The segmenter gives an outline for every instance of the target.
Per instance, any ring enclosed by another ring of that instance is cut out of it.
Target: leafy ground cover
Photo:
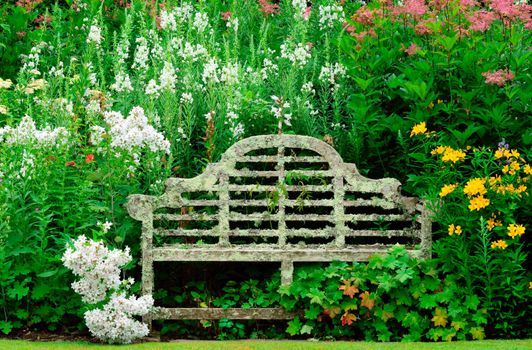
[[[122,346],[121,349],[142,350],[140,349],[161,350],[166,349],[201,350],[205,349],[212,350],[258,350],[275,348],[281,350],[285,349],[296,350],[323,350],[327,349],[340,350],[385,350],[389,349],[400,350],[416,349],[423,350],[459,350],[463,349],[472,350],[525,350],[532,349],[532,340],[491,340],[489,341],[476,341],[445,343],[376,343],[354,342],[322,342],[300,341],[236,341],[216,342],[194,341],[181,341],[169,343],[146,343]],[[117,347],[80,342],[35,342],[11,340],[0,340],[0,349],[25,350],[44,350],[61,348],[66,350],[89,349],[95,350],[112,349]]]
[[[90,308],[69,288],[74,278],[61,261],[66,245],[83,234],[112,248],[129,247],[132,258],[123,277],[135,277],[132,292],[139,292],[140,228],[122,208],[127,196],[134,193],[161,194],[165,178],[197,176],[237,140],[252,135],[282,132],[315,136],[333,145],[347,162],[355,162],[364,176],[399,178],[406,194],[423,198],[434,212],[433,259],[427,262],[407,259],[399,249],[366,265],[344,264],[297,269],[293,287],[279,291],[279,277],[258,267],[239,266],[236,274],[199,264],[185,269],[161,268],[157,276],[169,281],[154,293],[156,303],[199,307],[274,306],[304,310],[304,315],[291,322],[262,325],[233,321],[164,323],[155,324],[165,334],[213,339],[304,337],[331,337],[373,340],[448,340],[531,337],[532,281],[530,247],[532,129],[531,6],[512,0],[378,1],[227,1],[69,0],[65,1],[15,0],[0,2],[0,226],[0,331],[9,335],[26,328],[66,333],[85,329],[83,316]]]

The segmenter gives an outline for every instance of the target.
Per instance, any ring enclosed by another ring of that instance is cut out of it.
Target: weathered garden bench
[[[247,138],[235,144],[226,151],[219,163],[209,164],[204,173],[192,179],[173,178],[167,179],[165,192],[162,196],[131,195],[126,206],[131,217],[142,222],[142,277],[143,293],[152,293],[154,286],[154,262],[166,261],[267,262],[281,262],[281,283],[291,284],[294,262],[364,261],[374,254],[383,253],[394,244],[404,244],[412,256],[429,257],[431,249],[431,235],[430,220],[423,206],[415,199],[400,195],[400,181],[390,178],[375,180],[362,177],[354,164],[344,163],[338,153],[326,143],[312,137],[288,135],[266,135]],[[233,309],[201,308],[160,308],[144,318],[149,324],[154,319],[289,319],[289,314],[278,308]]]

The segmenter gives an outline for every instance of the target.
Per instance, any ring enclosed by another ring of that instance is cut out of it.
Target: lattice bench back
[[[281,262],[281,277],[284,284],[292,282],[293,262],[364,261],[371,255],[385,252],[390,246],[398,243],[405,244],[412,255],[426,257],[430,255],[431,247],[430,221],[423,208],[416,199],[401,196],[399,180],[388,178],[373,180],[361,176],[354,164],[344,163],[338,153],[326,143],[312,137],[288,135],[267,135],[247,138],[235,144],[225,152],[220,162],[209,165],[203,174],[191,179],[171,178],[167,180],[165,193],[158,197],[142,195],[131,195],[126,206],[132,218],[142,222],[142,273],[143,293],[152,293],[154,282],[153,261],[202,261]],[[241,309],[159,308],[144,320],[155,319],[214,319],[219,318],[256,319],[274,319],[291,317],[279,309]]]

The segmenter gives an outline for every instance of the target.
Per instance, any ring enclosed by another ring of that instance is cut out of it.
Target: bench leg
[[[293,261],[283,260],[281,263],[281,284],[284,285],[289,285],[292,283],[293,277],[293,272],[294,268],[293,265]]]
[[[153,293],[154,280],[153,261],[148,258],[144,258],[142,264],[142,293],[145,295],[152,295]],[[143,322],[147,324],[150,334],[152,331],[152,316],[150,312],[142,317]]]

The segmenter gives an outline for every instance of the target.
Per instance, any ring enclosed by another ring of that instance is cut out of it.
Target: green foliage
[[[435,260],[421,261],[410,257],[404,248],[399,246],[392,249],[387,256],[372,256],[367,264],[355,263],[334,262],[323,268],[307,267],[296,270],[294,282],[288,289],[281,290],[282,298],[280,304],[290,310],[304,310],[303,314],[289,323],[287,331],[291,336],[309,334],[318,338],[324,338],[328,336],[339,337],[361,338],[366,340],[389,341],[454,340],[475,339],[480,336],[487,322],[485,309],[478,309],[479,300],[477,296],[464,293],[464,289],[451,276],[441,280],[437,272]]]

